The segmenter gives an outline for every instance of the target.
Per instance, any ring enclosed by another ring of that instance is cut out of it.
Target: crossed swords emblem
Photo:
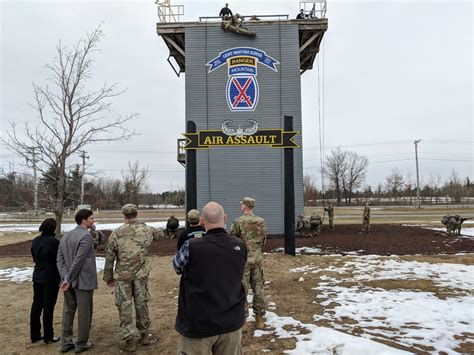
[[[236,108],[238,104],[245,101],[250,108],[252,106],[252,102],[250,100],[250,96],[246,94],[246,91],[250,85],[252,81],[252,77],[249,77],[243,86],[240,85],[236,77],[233,78],[233,83],[234,83],[239,92],[239,94],[238,95],[234,97],[233,107]]]

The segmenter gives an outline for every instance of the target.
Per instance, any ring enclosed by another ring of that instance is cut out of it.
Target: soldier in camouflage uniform
[[[135,303],[136,325],[140,334],[140,341],[142,345],[150,345],[150,322],[147,303],[149,299],[148,284],[148,278],[150,270],[149,249],[151,241],[164,238],[164,231],[147,226],[145,223],[137,221],[137,206],[132,204],[125,204],[122,209],[125,219],[125,223],[111,234],[106,253],[106,259],[103,278],[109,287],[115,287],[115,301],[119,312],[120,322],[119,332],[120,336],[120,349],[127,351],[135,351],[137,347],[137,330],[132,322],[132,307]],[[115,261],[115,270],[112,269]]]
[[[167,219],[166,229],[166,233],[170,239],[173,239],[175,236],[175,234],[179,227],[179,220],[173,215],[172,214],[168,220]]]
[[[327,205],[327,207],[324,207],[324,211],[328,212],[329,225],[330,229],[333,229],[334,227],[334,209],[331,202],[330,201]]]
[[[369,202],[366,202],[363,214],[362,229],[360,233],[370,233],[370,206]]]
[[[304,216],[299,214],[296,222],[296,226],[295,231],[296,229],[297,236],[302,237],[304,232]]]
[[[299,215],[297,220],[296,227],[296,233],[297,231],[299,237],[304,237],[310,234],[311,232],[311,227],[309,219],[308,219],[302,215]]]
[[[456,214],[457,215],[446,215],[442,217],[441,222],[446,226],[447,230],[447,235],[451,236],[452,235],[461,235],[462,225],[465,221],[470,219],[472,218],[461,218],[460,215]]]
[[[314,215],[310,217],[311,236],[312,234],[313,238],[315,236],[319,236],[321,232],[322,220],[321,216],[317,215]]]
[[[95,225],[93,225],[90,229],[90,233],[92,237],[93,241],[94,249],[98,251],[103,251],[105,243],[105,239],[104,235],[101,231],[97,230]]]
[[[263,291],[264,285],[263,262],[263,247],[266,241],[267,228],[264,219],[255,215],[253,211],[255,204],[255,199],[246,196],[240,203],[243,214],[242,216],[234,220],[231,229],[231,235],[243,239],[247,245],[248,253],[243,283],[247,294],[250,286],[253,293],[253,299],[252,303],[256,321],[256,328],[261,329],[265,327],[263,318],[265,314],[265,303]]]

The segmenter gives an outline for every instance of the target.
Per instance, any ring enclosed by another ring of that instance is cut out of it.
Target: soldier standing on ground
[[[179,220],[173,215],[171,215],[167,222],[166,227],[166,232],[170,239],[173,239],[175,233],[179,227]]]
[[[329,224],[329,226],[332,230],[334,227],[334,209],[331,202],[329,202],[328,204],[327,202],[327,207],[324,207],[324,212],[325,210],[328,214]]]
[[[245,197],[240,203],[243,214],[242,216],[234,220],[231,229],[231,235],[240,238],[246,242],[248,251],[247,260],[245,267],[245,271],[243,283],[247,294],[250,286],[252,289],[253,295],[253,299],[252,303],[256,321],[256,329],[263,329],[265,326],[264,322],[265,308],[265,303],[263,290],[264,286],[263,261],[263,247],[266,241],[267,228],[264,219],[255,215],[253,211],[256,202],[253,198]]]
[[[137,350],[137,330],[132,322],[132,308],[134,302],[136,317],[136,324],[140,337],[140,343],[145,346],[150,345],[150,328],[151,324],[148,309],[149,294],[148,289],[148,278],[150,270],[149,249],[151,242],[163,236],[163,231],[152,228],[137,220],[137,206],[133,204],[126,204],[121,208],[126,222],[111,234],[107,248],[103,279],[109,287],[115,287],[115,301],[119,312],[120,322],[119,332],[120,336],[120,349],[132,352]],[[113,269],[115,261],[115,270]]]
[[[188,240],[194,238],[201,238],[205,233],[205,229],[200,223],[200,215],[199,211],[195,209],[188,210],[187,216],[190,227],[183,231],[178,239],[177,246],[177,251],[179,251],[184,243]]]
[[[311,234],[314,238],[314,236],[319,236],[321,232],[322,220],[321,216],[317,215],[312,215],[310,218],[310,224]]]
[[[365,206],[363,214],[362,229],[360,233],[370,233],[370,205],[368,201],[365,204]]]

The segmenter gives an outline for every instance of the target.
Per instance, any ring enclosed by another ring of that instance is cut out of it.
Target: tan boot
[[[265,327],[264,319],[263,316],[257,316],[255,317],[256,321],[256,328],[259,329],[264,329]]]
[[[130,339],[128,340],[121,340],[120,343],[120,349],[129,352],[135,352],[137,349],[136,342],[134,339]]]
[[[141,345],[146,346],[150,345],[150,336],[148,332],[147,333],[143,333],[142,332],[140,341]]]

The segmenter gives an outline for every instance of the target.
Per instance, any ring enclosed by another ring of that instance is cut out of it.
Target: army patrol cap
[[[138,212],[137,206],[134,204],[125,204],[122,208],[122,213],[126,215],[134,214]]]
[[[198,210],[194,209],[192,209],[188,211],[187,216],[188,220],[191,224],[195,224],[199,223],[200,214]]]
[[[240,204],[243,204],[251,208],[253,208],[254,207],[256,202],[255,199],[254,199],[250,197],[244,197],[242,201],[241,200]]]

